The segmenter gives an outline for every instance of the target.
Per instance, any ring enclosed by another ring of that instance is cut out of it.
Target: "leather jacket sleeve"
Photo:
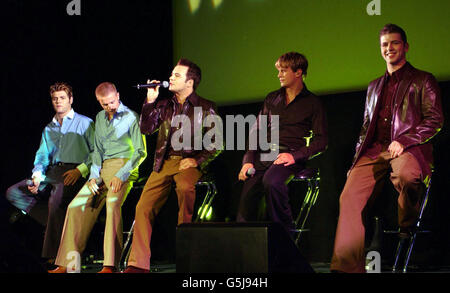
[[[217,113],[215,104],[211,105],[205,112],[203,117],[217,118],[217,120],[213,118],[213,123],[210,124],[210,126],[203,127],[203,135],[207,134],[214,128],[214,138],[211,139],[211,143],[207,146],[203,146],[202,150],[193,157],[196,161],[199,168],[202,170],[222,152],[224,148],[223,143],[223,138],[222,125],[217,125],[217,123],[221,123],[221,120]]]
[[[156,101],[153,103],[145,103],[142,107],[140,118],[140,124],[139,122],[141,133],[147,135],[151,134],[158,130],[161,123],[164,109],[161,104]]]
[[[416,145],[424,144],[432,138],[441,130],[444,120],[442,110],[440,94],[440,89],[435,78],[431,74],[427,74],[422,83],[422,86],[415,95],[420,97],[421,120],[418,125],[409,128],[407,132],[401,133],[398,137],[394,137],[394,140],[402,144],[406,149]],[[414,119],[412,111],[408,111],[409,109],[408,105],[403,104],[401,111],[401,116],[397,118],[396,124],[397,128],[401,128],[405,121],[410,121]]]

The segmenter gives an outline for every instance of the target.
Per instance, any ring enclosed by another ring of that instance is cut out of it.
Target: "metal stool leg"
[[[417,235],[421,226],[422,219],[424,211],[426,207],[428,201],[429,193],[431,186],[431,180],[430,178],[426,191],[424,198],[421,204],[420,211],[416,225],[415,224],[415,229],[409,240],[409,243],[407,251],[405,255],[403,267],[402,272],[405,273],[407,272],[410,259],[414,246]],[[397,270],[398,264],[406,239],[400,239],[399,242],[396,253],[395,258],[394,264],[391,271],[396,272]]]
[[[195,222],[203,221],[207,215],[210,208],[217,192],[216,186],[214,182],[215,181],[203,181],[205,182],[201,182],[197,183],[197,186],[206,186],[207,190],[206,194],[201,205],[198,210],[197,213],[196,217],[194,221]]]
[[[306,196],[305,197],[304,203],[307,207],[306,214],[303,219],[303,220],[299,230],[298,228],[298,234],[296,238],[295,243],[298,245],[302,234],[305,230],[305,225],[310,213],[311,209],[311,208],[315,203],[317,199],[319,192],[319,182],[316,178],[316,180],[314,180],[314,187],[312,187],[311,180],[308,181],[308,192]],[[302,209],[299,215],[300,216],[302,212],[303,208],[303,206],[302,205]]]
[[[305,208],[309,203],[312,192],[312,187],[310,181],[308,181],[308,188],[305,197],[298,215],[295,221],[295,226],[298,227],[298,226],[303,214],[303,212]]]
[[[128,246],[131,245],[130,241],[131,241],[134,230],[135,221],[133,219],[133,222],[129,232],[128,233],[127,239],[124,245],[121,256],[121,261],[123,268],[126,268],[129,257],[131,251],[131,247]]]
[[[403,269],[403,272],[406,273],[409,262],[418,232],[421,225],[423,214],[427,204],[428,200],[429,193],[431,185],[431,179],[430,181],[427,188],[425,196],[422,202],[420,211],[415,230],[410,240],[410,243],[407,252]]]
[[[211,183],[211,187],[212,191],[211,191],[209,199],[203,211],[201,218],[203,221],[208,214],[210,209],[211,209],[212,203],[214,199],[216,194],[217,194],[217,191],[214,183]]]

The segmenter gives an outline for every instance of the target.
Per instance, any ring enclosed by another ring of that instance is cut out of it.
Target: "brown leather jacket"
[[[161,170],[165,157],[168,148],[169,140],[171,136],[171,123],[176,111],[176,97],[159,99],[153,103],[145,103],[142,108],[140,119],[140,129],[143,134],[151,134],[159,130],[156,145],[154,160],[153,170],[157,172]],[[181,153],[183,158],[194,158],[196,161],[200,170],[203,170],[215,157],[221,153],[222,149],[217,149],[207,150],[202,143],[201,150],[195,150],[193,146],[195,141],[194,134],[198,134],[194,129],[195,125],[201,126],[201,135],[207,132],[212,127],[203,127],[203,122],[206,117],[211,114],[217,115],[214,103],[198,96],[194,91],[186,100],[182,107],[181,114],[187,115],[191,124],[191,149],[182,149]],[[201,107],[201,111],[194,112],[194,107]]]
[[[432,145],[430,141],[442,128],[444,119],[442,111],[440,91],[439,85],[432,74],[417,69],[407,63],[403,66],[407,66],[404,78],[400,83],[393,102],[391,133],[391,141],[396,141],[402,144],[407,152],[411,153],[417,160],[422,170],[423,180],[426,181],[431,174],[433,166]],[[374,134],[376,126],[376,116],[379,110],[380,99],[386,78],[386,74],[370,83],[368,87],[365,108],[363,123],[359,138],[356,146],[356,150],[352,166],[353,167],[357,161],[364,153],[371,144]]]

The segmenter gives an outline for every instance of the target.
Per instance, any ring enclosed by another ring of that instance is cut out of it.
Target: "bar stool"
[[[413,249],[418,232],[419,233],[429,233],[432,231],[422,230],[420,229],[422,224],[423,214],[427,204],[430,190],[431,186],[431,179],[430,177],[426,190],[424,197],[421,203],[419,215],[415,226],[413,231],[409,238],[400,238],[397,247],[394,263],[392,267],[392,272],[397,272],[399,264],[400,257],[403,251],[403,249],[408,241],[408,247],[406,253],[404,257],[402,273],[407,273],[408,266]],[[393,232],[391,231],[383,231],[386,233]]]
[[[215,181],[212,175],[208,173],[203,175],[196,184],[196,187],[206,187],[206,193],[201,205],[198,209],[194,222],[201,222],[206,221],[208,217],[212,210],[212,204],[217,192]],[[134,230],[135,221],[133,220],[132,224],[129,231],[123,234],[127,234],[127,238],[123,247],[120,263],[125,270],[129,257],[131,250],[131,243],[132,237]],[[133,187],[135,189],[141,189],[144,187],[148,177],[144,178],[140,178]]]
[[[295,175],[291,181],[292,182],[307,182],[307,191],[300,209],[295,221],[295,232],[298,233],[296,237],[295,242],[298,247],[300,239],[303,232],[310,230],[304,228],[311,209],[315,205],[319,193],[320,175],[320,170],[317,168],[305,168]]]
[[[202,186],[206,187],[206,193],[204,197],[203,201],[201,205],[198,209],[196,217],[194,222],[202,222],[207,220],[212,211],[212,203],[215,198],[217,191],[215,180],[211,174],[207,173],[202,176],[196,184],[196,188]]]

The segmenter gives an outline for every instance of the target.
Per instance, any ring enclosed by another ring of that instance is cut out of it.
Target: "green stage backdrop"
[[[369,82],[382,74],[385,69],[385,64],[380,54],[378,33],[385,23],[396,23],[406,30],[410,47],[408,59],[414,66],[433,73],[439,81],[450,80],[450,41],[449,37],[450,19],[450,1],[445,0],[245,0],[173,0],[174,24],[173,28],[174,50],[174,62],[181,56],[188,58],[199,64],[203,72],[203,79],[198,91],[202,96],[216,101],[218,105],[230,105],[261,101],[267,93],[279,87],[274,64],[277,58],[282,54],[289,51],[297,51],[305,54],[310,63],[306,82],[309,88],[318,95],[353,91],[364,90]]]

